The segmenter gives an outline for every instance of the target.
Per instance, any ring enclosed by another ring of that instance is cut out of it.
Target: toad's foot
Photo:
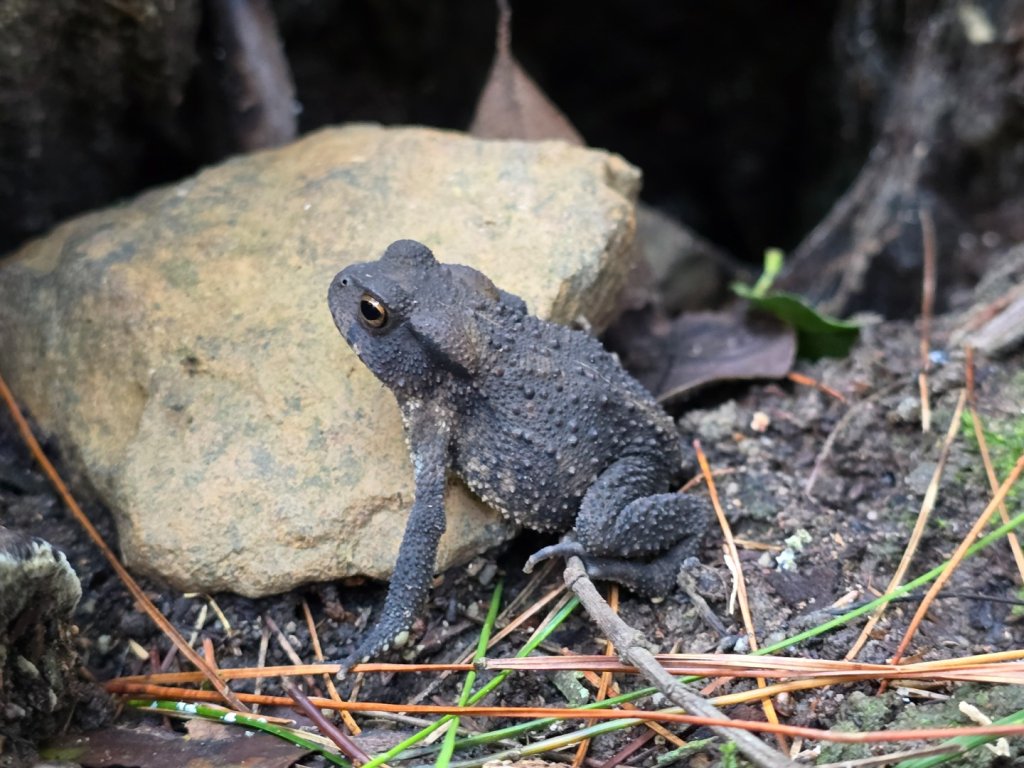
[[[644,562],[629,559],[611,558],[599,558],[584,556],[583,560],[588,574],[592,579],[616,582],[639,594],[652,597],[661,597],[667,595],[676,587],[678,575],[684,561],[695,554],[699,543],[699,539],[688,538],[681,541],[662,554],[651,560]]]
[[[586,557],[586,552],[578,541],[568,533],[559,542],[542,548],[533,554],[527,561],[523,568],[524,572],[529,574],[541,561],[557,557],[566,558],[572,556]]]
[[[361,641],[353,652],[345,658],[331,662],[340,664],[340,669],[336,675],[339,680],[344,679],[352,668],[358,664],[367,662],[394,649],[402,648],[408,643],[409,635],[407,628],[411,623],[411,617],[402,617],[396,621],[393,614],[386,612],[379,623],[373,627]]]
[[[592,579],[616,582],[639,594],[650,596],[664,596],[674,589],[682,563],[697,550],[699,542],[698,538],[688,538],[681,541],[662,554],[648,561],[640,561],[624,558],[595,557],[588,554],[581,543],[568,535],[558,543],[542,548],[531,556],[523,569],[529,574],[538,563],[550,558],[577,556],[583,560],[587,573]]]

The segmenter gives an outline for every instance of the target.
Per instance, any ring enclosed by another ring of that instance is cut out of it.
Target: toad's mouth
[[[345,334],[344,338],[350,347],[360,360],[366,363],[366,361],[363,356],[361,346],[357,338],[355,333],[350,332]]]

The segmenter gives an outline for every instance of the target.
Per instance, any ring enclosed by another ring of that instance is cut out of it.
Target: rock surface
[[[650,271],[650,276],[662,307],[672,316],[682,312],[719,306],[730,281],[742,274],[742,267],[736,263],[724,252],[666,213],[641,203],[637,209],[637,237],[641,254]]]
[[[484,142],[429,129],[352,126],[316,133],[286,148],[236,159],[126,204],[73,220],[0,263],[0,369],[39,424],[53,435],[115,512],[125,561],[140,572],[161,576],[179,588],[263,595],[306,582],[362,573],[383,578],[390,574],[412,496],[412,477],[396,404],[338,336],[326,307],[326,291],[333,274],[348,263],[376,257],[391,240],[407,236],[428,243],[442,260],[469,264],[525,299],[533,312],[561,321],[584,317],[600,328],[631,266],[638,172],[615,155],[555,143]],[[451,489],[439,570],[509,536],[510,528],[458,486]]]

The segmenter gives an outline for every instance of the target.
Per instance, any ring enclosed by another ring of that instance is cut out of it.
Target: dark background
[[[731,0],[719,3],[518,0],[513,7],[513,50],[523,65],[592,145],[618,151],[645,171],[644,197],[741,257],[758,261],[765,246],[793,247],[856,175],[877,129],[878,114],[900,54],[914,34],[914,20],[902,3],[800,1],[782,5]],[[217,62],[224,57],[209,33],[211,3],[198,0],[123,3],[0,1],[0,10],[15,20],[0,31],[0,253],[71,215],[190,174],[233,149],[219,132],[224,99],[217,98]],[[296,89],[299,132],[353,120],[424,124],[459,129],[467,126],[493,56],[496,8],[485,0],[424,3],[417,0],[279,0],[272,5]]]

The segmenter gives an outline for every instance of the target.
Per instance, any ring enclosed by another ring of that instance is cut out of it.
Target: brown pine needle
[[[270,633],[265,624],[261,626],[260,637],[257,654],[257,669],[266,669],[266,659],[269,646]],[[264,678],[258,675],[255,679],[253,688],[255,694],[262,694],[262,686]],[[258,705],[254,708],[254,712],[258,712]]]
[[[930,340],[936,283],[936,235],[933,217],[928,209],[920,208],[918,212],[921,226],[923,260],[922,283],[921,330],[919,349],[920,355],[920,372],[918,378],[921,406],[921,418],[922,432],[931,432],[931,413],[928,380],[927,376],[930,366]]]
[[[865,681],[892,680],[898,684],[967,682],[1023,685],[1024,674],[1024,649],[950,659],[899,665],[875,664],[768,656],[704,654],[662,654],[656,658],[670,674],[728,678],[768,677],[784,680],[760,688],[719,696],[709,701],[716,707],[753,703],[782,694]],[[570,670],[583,672],[592,680],[594,671],[636,674],[636,669],[604,655],[576,656],[561,657],[535,657],[488,660],[485,666],[494,671],[506,669],[526,672]],[[175,683],[203,681],[200,673],[188,672],[121,678],[105,684],[110,693],[144,693],[155,698],[195,698],[182,689],[164,687]],[[293,676],[336,671],[338,665],[307,665],[301,668],[287,667],[225,670],[225,675],[234,679]],[[389,672],[421,671],[424,665],[388,664]],[[678,746],[682,741],[655,722],[643,721]],[[632,704],[623,703],[621,715],[626,719],[636,710]],[[371,705],[359,711],[375,712]],[[347,712],[346,705],[340,704],[336,708]],[[411,705],[403,705],[404,710],[411,711]]]
[[[900,562],[886,589],[886,594],[891,593],[901,585],[918,547],[926,525],[937,499],[941,477],[947,461],[950,449],[960,429],[962,412],[966,401],[966,388],[960,392],[956,407],[943,442],[933,475],[929,484],[911,535]],[[882,604],[869,618],[856,641],[844,657],[848,660],[855,659],[867,641],[873,629],[884,613],[888,604]]]
[[[926,371],[921,371],[918,375],[918,380],[919,396],[921,404],[921,424],[922,432],[927,433],[931,431],[932,414],[930,404],[929,387]]]
[[[221,700],[228,702],[234,709],[245,712],[249,711],[218,675],[216,671],[193,649],[173,625],[162,614],[122,564],[78,504],[55,468],[43,451],[2,375],[0,375],[0,396],[4,401],[25,444],[73,516],[99,550],[138,604],[175,646],[196,668],[200,670],[215,689]]]
[[[488,649],[493,647],[506,637],[516,631],[532,617],[555,599],[566,594],[565,584],[559,584],[517,616],[498,632],[493,635],[488,644]],[[468,662],[475,654],[472,649],[463,659]],[[542,622],[539,626],[543,626]]]
[[[790,371],[785,378],[797,384],[814,388],[831,397],[843,403],[847,402],[845,396],[837,390],[813,378],[801,373]]]
[[[642,748],[647,745],[654,736],[654,731],[647,731],[631,741],[600,765],[599,768],[615,768],[623,764],[633,755]]]
[[[738,547],[747,550],[775,552],[782,552],[785,548],[784,546],[762,542],[742,537],[734,537],[734,540]]]
[[[307,600],[303,598],[302,603],[303,613],[311,640],[316,660],[322,663],[324,658],[315,622]],[[342,701],[334,683],[334,676],[326,673],[322,677],[331,700]],[[361,729],[349,713],[342,710],[341,717],[346,727],[352,735],[356,736],[361,733]]]
[[[708,460],[703,451],[699,440],[694,440],[693,444],[700,468],[707,484],[713,507],[724,537],[729,556],[735,566],[734,578],[737,590],[740,609],[749,646],[755,652],[759,647],[747,596],[746,587],[738,552],[731,528],[722,508]],[[770,698],[765,698],[761,704],[768,722],[778,724],[778,717]],[[777,735],[777,742],[780,750],[787,754],[790,746],[782,735]],[[756,678],[759,689],[766,686],[765,678]]]
[[[990,455],[980,416],[973,405],[968,405],[969,411],[972,417],[973,428],[992,493],[997,493],[999,484]],[[1015,531],[1009,531],[1007,535],[1008,542],[1018,569],[1022,584],[1024,584],[1024,556],[1018,536]],[[998,505],[998,512],[1003,523],[1008,523],[1010,519],[1004,502]]]
[[[991,458],[981,418],[975,406],[976,399],[974,386],[975,380],[974,376],[973,347],[967,346],[965,350],[967,375],[968,409],[971,416],[973,429],[988,481],[993,495],[997,492],[999,484]],[[1018,536],[1013,530],[1007,533],[1007,540],[1015,561],[1022,584],[1024,584],[1024,556]],[[1004,502],[997,506],[1002,523],[1008,523],[1010,518]]]
[[[758,721],[737,720],[684,714],[675,708],[658,711],[636,710],[625,716],[621,711],[567,708],[434,705],[389,704],[378,702],[347,702],[337,703],[323,697],[309,697],[311,704],[322,709],[346,708],[353,712],[387,712],[525,719],[551,718],[581,720],[620,720],[642,722],[649,721],[734,729],[841,743],[877,743],[954,738],[964,736],[1024,736],[1024,724],[975,726],[882,731],[845,732]],[[213,691],[176,688],[162,688],[140,684],[126,684],[121,692],[173,700],[218,701],[218,694]],[[238,692],[238,697],[244,701],[269,706],[293,707],[293,699],[283,696],[257,696]]]
[[[704,474],[699,473],[691,478],[678,489],[677,493],[687,493],[695,488],[705,482]],[[724,467],[726,468],[716,469],[712,472],[713,477],[721,477],[735,474],[737,470],[731,467]]]
[[[717,696],[709,700],[716,708],[756,702],[785,693],[824,688],[864,681],[891,680],[902,686],[914,685],[913,681],[923,681],[928,684],[962,682],[1024,685],[1024,665],[1017,665],[1011,670],[1004,665],[1003,672],[966,669],[959,671],[920,673],[911,677],[889,667],[873,672],[863,671],[842,673],[829,673],[824,670],[745,691]],[[738,670],[705,666],[669,665],[672,674],[687,674],[706,677],[716,675],[725,678],[773,677],[790,678],[790,673],[753,667],[748,670]],[[116,694],[143,691],[153,697],[168,698],[172,692],[191,689],[170,688],[152,683],[118,680],[107,683],[108,692]],[[621,707],[623,717],[628,717],[635,707],[623,703]],[[634,674],[634,669],[624,670]],[[677,743],[677,738],[672,738],[673,743]]]
[[[724,654],[657,654],[655,659],[672,674],[783,677],[802,677],[835,676],[852,681],[881,677],[926,679],[935,682],[968,679],[989,679],[993,681],[1024,683],[1024,648],[1016,650],[904,664],[876,664],[841,660],[807,659],[787,656]],[[549,656],[534,656],[523,658],[495,658],[483,660],[482,666],[491,671],[511,670],[516,671],[553,672],[562,670],[637,674],[636,668],[604,655],[570,655],[565,657]],[[234,668],[219,670],[224,680],[251,680],[338,672],[338,664]],[[205,678],[200,672],[185,671],[120,677],[105,683],[111,693],[119,693],[118,686],[129,683],[163,685],[200,684]],[[470,670],[474,665],[375,663],[363,665],[362,672],[412,673]]]
[[[572,768],[581,768],[587,756],[591,742],[590,737],[580,741],[572,763]],[[601,677],[595,700],[602,701],[607,698],[608,691],[612,681],[612,673],[604,672]],[[612,584],[610,588],[608,603],[612,611],[617,613],[619,608],[619,594],[618,585]],[[614,656],[614,647],[611,641],[605,640],[605,657]]]
[[[1018,458],[1013,468],[992,499],[987,505],[950,559],[949,564],[932,584],[917,609],[897,650],[892,659],[892,663],[898,663],[902,658],[924,616],[938,593],[949,579],[962,560],[967,550],[974,542],[980,533],[988,524],[995,511],[1002,502],[1024,468],[1024,452]]]
[[[263,622],[274,636],[277,641],[279,647],[285,654],[295,667],[303,664],[302,660],[297,653],[289,639],[269,615],[262,615]],[[311,675],[305,675],[305,681],[306,685],[309,690],[315,690],[315,681]]]
[[[212,669],[216,670],[218,666],[216,660],[216,655],[212,639],[208,637],[204,637],[202,643],[203,653],[203,657],[208,663]]]

